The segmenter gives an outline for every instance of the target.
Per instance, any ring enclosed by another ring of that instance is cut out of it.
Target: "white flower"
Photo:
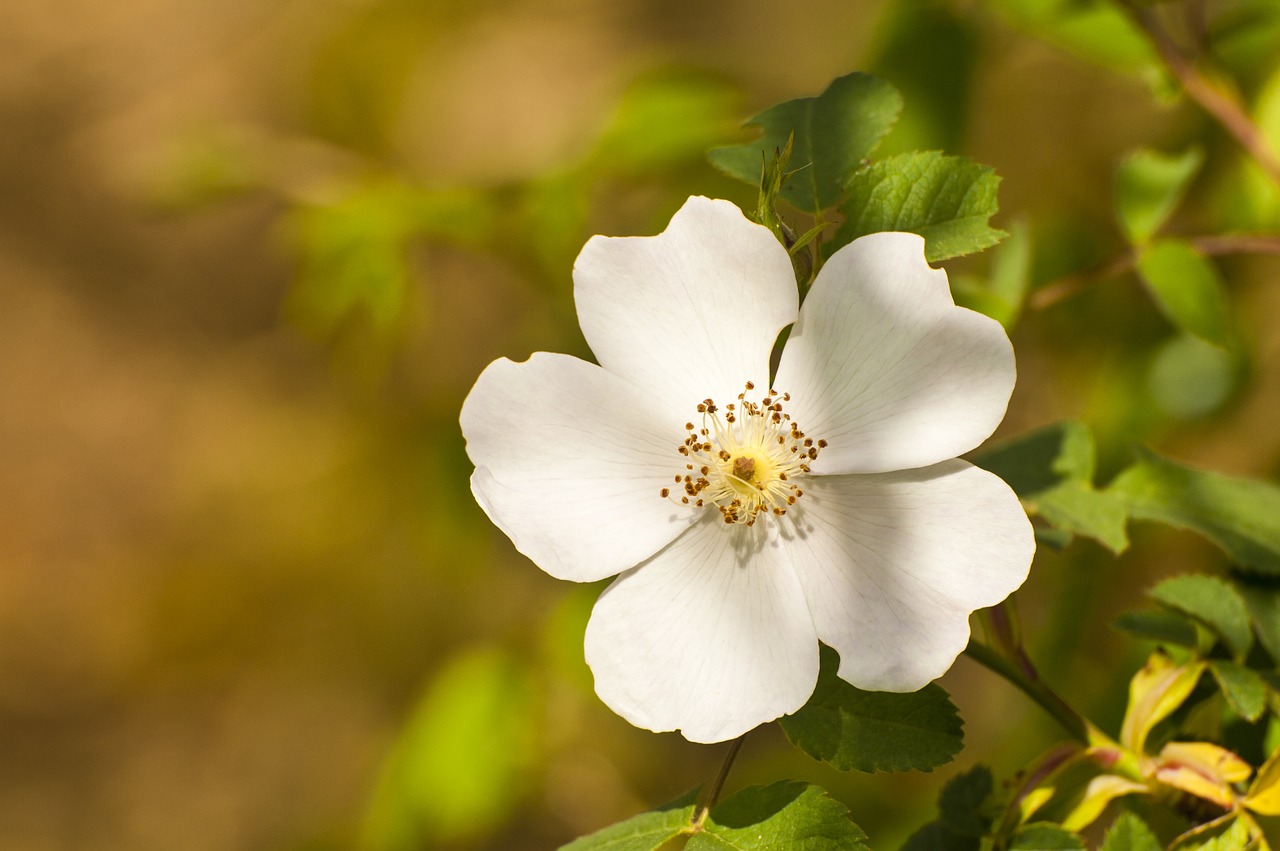
[[[482,372],[460,414],[478,502],[521,552],[554,577],[586,583],[621,573],[595,603],[584,648],[601,699],[631,723],[657,732],[678,729],[692,742],[724,741],[803,706],[816,686],[820,640],[840,652],[840,677],[868,690],[914,691],[944,673],[968,642],[968,614],[1004,599],[1025,580],[1034,549],[1032,529],[1016,497],[1001,479],[954,457],[979,445],[1001,421],[1016,377],[1012,347],[998,322],[953,304],[944,272],[926,265],[921,237],[898,232],[865,236],[831,255],[800,308],[791,262],[776,238],[727,202],[694,197],[655,238],[591,238],[574,265],[575,298],[581,328],[600,365],[559,354],[537,353],[524,363],[498,359]],[[794,323],[772,383],[769,358],[780,331]]]

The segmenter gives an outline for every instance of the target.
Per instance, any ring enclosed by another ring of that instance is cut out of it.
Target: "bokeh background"
[[[594,699],[580,633],[598,588],[556,583],[518,555],[473,504],[456,412],[475,377],[491,359],[549,349],[588,356],[572,315],[570,264],[589,234],[654,234],[689,193],[727,197],[750,209],[755,193],[706,166],[704,149],[741,140],[744,118],[779,100],[815,94],[848,70],[875,71],[904,91],[907,112],[883,151],[938,147],[994,166],[1003,177],[999,226],[1031,228],[1036,286],[1108,259],[1123,249],[1110,202],[1115,164],[1130,148],[1203,146],[1208,164],[1171,229],[1181,234],[1275,227],[1277,197],[1197,109],[1182,102],[1123,34],[1082,47],[1004,2],[517,0],[115,0],[9,0],[0,32],[0,839],[3,849],[546,849],[677,796],[713,776],[723,751],[633,729]],[[1178,337],[1130,277],[1096,280],[1066,301],[1026,312],[1013,331],[1022,377],[1000,437],[1073,416],[1098,431],[1103,475],[1121,467],[1133,442],[1224,472],[1274,477],[1280,464],[1280,262],[1271,256],[1222,259],[1242,342],[1230,358]],[[1041,554],[1020,603],[1032,652],[1061,692],[1113,730],[1141,649],[1106,626],[1156,577],[1221,561],[1199,538],[1137,528],[1134,547],[1118,560],[1088,541]],[[894,847],[929,815],[942,780],[981,759],[1005,776],[1062,735],[1007,685],[962,659],[944,680],[967,721],[968,745],[956,763],[931,775],[845,776],[804,758],[770,728],[749,737],[729,788],[791,776],[820,783],[842,800],[878,847]],[[1274,30],[1246,23],[1220,58],[1247,100],[1280,124]],[[987,259],[948,263],[954,277],[984,274]]]

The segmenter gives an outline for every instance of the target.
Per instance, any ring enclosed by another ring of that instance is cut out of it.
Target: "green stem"
[[[1086,745],[1096,744],[1099,734],[1094,727],[1042,681],[1024,654],[1015,662],[988,646],[976,640],[971,640],[965,650],[965,655],[1002,677],[1020,690],[1058,721],[1068,733]]]
[[[710,809],[716,805],[731,768],[746,738],[746,733],[733,742],[710,789],[706,798],[694,812],[693,823],[696,828],[700,828],[708,816]]]

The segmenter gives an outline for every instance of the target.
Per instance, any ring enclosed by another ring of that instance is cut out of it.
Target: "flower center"
[[[685,423],[688,435],[677,451],[687,459],[683,472],[674,476],[679,503],[698,507],[715,506],[727,524],[743,523],[751,527],[762,511],[781,517],[804,494],[798,483],[810,470],[809,463],[817,458],[826,441],[809,439],[784,410],[784,403],[790,401],[791,395],[770,390],[758,403],[747,398],[755,385],[749,381],[744,392],[721,410],[710,397],[697,406],[702,424]],[[675,499],[670,488],[662,488],[661,497]]]

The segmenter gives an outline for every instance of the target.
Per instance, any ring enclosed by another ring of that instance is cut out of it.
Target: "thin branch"
[[[1047,308],[1071,297],[1097,283],[1130,271],[1137,264],[1138,252],[1132,248],[1090,269],[1059,278],[1037,289],[1030,297],[1028,303],[1032,309],[1039,310]],[[1184,238],[1196,251],[1205,256],[1215,256],[1235,254],[1263,254],[1280,255],[1280,234],[1256,234],[1243,233],[1212,235]]]
[[[1091,745],[1094,741],[1092,725],[1073,709],[1037,676],[1029,676],[1024,672],[1022,663],[1029,664],[1024,654],[1017,664],[990,647],[976,640],[971,640],[965,650],[964,654],[1003,678],[1018,688],[1058,721],[1068,733],[1082,743]]]
[[[695,811],[693,818],[694,827],[701,828],[707,817],[711,808],[715,806],[722,791],[730,770],[746,738],[746,733],[733,742],[710,789],[706,798]]]
[[[1119,0],[1120,4],[1149,39],[1166,68],[1177,80],[1186,94],[1219,123],[1241,146],[1274,183],[1280,186],[1280,158],[1269,145],[1264,134],[1249,116],[1245,108],[1235,95],[1212,82],[1182,50],[1163,28],[1155,15],[1150,9],[1139,6],[1134,0]]]

